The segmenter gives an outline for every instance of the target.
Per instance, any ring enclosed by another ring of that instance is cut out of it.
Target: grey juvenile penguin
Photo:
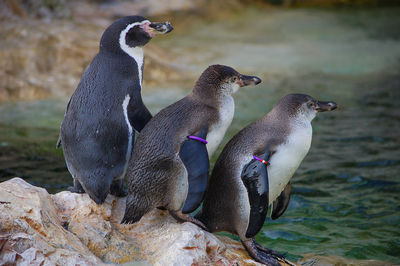
[[[234,113],[234,101],[232,95],[239,87],[258,84],[262,81],[258,77],[242,75],[230,67],[221,65],[212,65],[203,72],[189,95],[160,111],[145,127],[137,139],[129,165],[127,173],[128,194],[125,213],[122,223],[133,223],[139,220],[142,216],[155,207],[165,207],[177,220],[197,222],[185,213],[190,213],[198,207],[203,199],[207,184],[209,164],[209,158],[217,148],[232,120]],[[207,145],[196,139],[187,138],[190,136],[198,137],[207,140]]]
[[[255,260],[268,265],[279,265],[277,260],[285,260],[283,256],[272,250],[263,247],[254,241],[254,237],[260,230],[266,218],[268,206],[272,204],[272,211],[271,218],[276,219],[282,215],[288,206],[290,195],[290,179],[309,150],[312,137],[312,129],[311,122],[317,112],[329,111],[336,108],[336,103],[319,101],[310,96],[302,94],[289,94],[281,99],[273,109],[261,119],[249,125],[234,136],[224,148],[216,163],[211,176],[201,212],[194,217],[200,221],[212,232],[225,231],[238,235],[246,249]]]
[[[144,60],[142,47],[157,33],[166,33],[172,30],[172,26],[168,23],[153,23],[140,16],[128,16],[116,21],[106,29],[101,38],[99,52],[88,66],[82,75],[80,83],[69,101],[60,132],[60,137],[56,147],[62,146],[68,169],[74,179],[74,186],[71,191],[81,193],[86,192],[98,204],[103,203],[109,192],[114,195],[121,196],[126,195],[122,187],[124,174],[131,154],[135,130],[139,133],[152,116],[143,103],[141,97],[142,75]]]

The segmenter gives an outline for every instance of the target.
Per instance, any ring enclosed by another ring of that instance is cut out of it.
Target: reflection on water
[[[193,71],[200,73],[205,66],[216,62],[232,65],[242,72],[259,75],[264,82],[256,87],[243,89],[236,94],[236,112],[234,121],[212,163],[227,141],[243,127],[268,112],[281,96],[291,92],[307,93],[320,100],[335,100],[339,105],[339,110],[320,114],[313,122],[314,136],[311,150],[292,179],[293,193],[289,208],[283,216],[276,221],[267,220],[257,239],[266,246],[285,252],[293,259],[300,258],[301,254],[312,253],[322,255],[332,254],[361,259],[376,259],[396,262],[400,260],[400,92],[400,42],[399,35],[400,23],[388,18],[400,10],[347,11],[335,12],[299,10],[291,11],[246,11],[243,16],[213,23],[198,25],[183,33],[161,40],[159,44],[169,48],[181,55],[176,61],[185,64],[192,63]],[[58,135],[58,129],[66,104],[66,99],[32,102],[6,103],[0,104],[0,181],[16,176],[22,176],[30,182],[47,188],[51,193],[62,190],[72,183],[61,153],[54,148]],[[186,94],[188,90],[159,88],[144,91],[144,100],[154,113]]]

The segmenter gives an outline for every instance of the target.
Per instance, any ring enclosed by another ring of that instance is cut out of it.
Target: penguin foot
[[[128,195],[127,191],[124,190],[123,183],[123,179],[119,179],[121,180],[115,180],[111,183],[110,190],[110,194],[111,194],[117,197],[124,197]]]
[[[176,219],[177,221],[182,223],[185,222],[190,222],[198,226],[202,229],[206,231],[209,231],[205,225],[202,222],[195,218],[187,214],[183,214],[181,209],[178,211],[169,211],[170,215]]]
[[[73,186],[69,186],[68,188],[67,186],[67,191],[69,191],[73,193],[77,193],[82,194],[86,192],[83,190],[78,190],[74,187]]]
[[[284,256],[277,252],[271,249],[266,248],[257,243],[254,239],[252,239],[248,240],[242,241],[243,246],[245,247],[251,257],[257,261],[264,264],[274,266],[281,266],[280,262],[285,263],[289,265],[295,266],[296,264],[287,260]]]
[[[76,193],[82,194],[86,192],[85,191],[79,181],[75,178],[74,179],[74,186],[71,186],[66,189],[71,192]]]

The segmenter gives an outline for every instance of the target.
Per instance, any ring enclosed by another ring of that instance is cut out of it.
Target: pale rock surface
[[[103,32],[113,21],[108,19],[101,25],[97,24],[83,23],[75,26],[76,22],[66,21],[55,21],[50,25],[44,24],[40,21],[9,21],[5,22],[0,20],[0,64],[0,101],[41,99],[51,97],[70,97],[77,87],[83,71],[88,65],[99,50],[99,42]],[[171,54],[158,46],[151,41],[145,48],[144,87],[155,86],[169,82],[181,81],[184,69],[170,59],[175,57]]]
[[[51,97],[65,97],[69,98],[76,88],[84,70],[99,50],[99,42],[103,32],[116,18],[127,15],[135,15],[152,16],[180,10],[181,11],[196,10],[207,1],[203,0],[190,1],[186,0],[160,1],[156,0],[118,1],[67,1],[63,0],[45,1],[38,0],[24,1],[10,1],[0,1],[0,101],[45,99]],[[157,86],[164,84],[187,82],[195,79],[194,73],[186,71],[186,67],[182,66],[173,59],[180,56],[158,46],[152,41],[145,48],[144,87]],[[170,20],[173,16],[167,16],[163,21]],[[161,36],[154,39],[166,38]]]
[[[85,194],[78,194],[64,191],[51,196],[45,189],[31,185],[19,177],[0,183],[0,265],[108,265],[116,264],[144,266],[151,265],[262,265],[252,260],[239,242],[226,237],[218,236],[209,233],[190,223],[177,223],[166,211],[154,210],[142,218],[138,223],[131,225],[123,225],[119,223],[124,213],[125,198],[119,198],[109,195],[103,205],[97,205]],[[312,254],[307,254],[299,261],[300,265],[394,265],[390,263],[373,260],[352,260],[337,256],[320,256]]]
[[[54,203],[52,197],[45,189],[33,186],[18,178],[1,183],[0,188],[0,265],[7,264],[41,265],[42,263],[47,264],[74,265],[78,264],[85,265],[101,265],[102,261],[95,256],[79,239],[78,237],[64,228],[59,216],[59,211],[57,207]]]
[[[55,195],[49,195],[45,189],[33,186],[18,177],[0,184],[0,265],[6,264],[33,265],[102,265],[106,263],[127,263],[127,265],[261,265],[250,258],[240,243],[225,237],[216,236],[203,230],[191,223],[177,223],[166,211],[154,210],[141,219],[138,223],[131,225],[119,225],[124,212],[125,198],[117,198],[110,194],[103,205],[97,205],[85,194],[79,194],[68,192],[61,192]]]

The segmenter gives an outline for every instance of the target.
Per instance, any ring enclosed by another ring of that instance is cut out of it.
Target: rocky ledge
[[[228,238],[211,234],[190,223],[177,223],[166,211],[154,210],[144,217],[138,223],[131,225],[120,225],[125,206],[125,198],[117,198],[110,195],[103,205],[97,205],[85,194],[78,194],[64,191],[54,195],[49,194],[45,189],[31,185],[19,178],[15,178],[0,184],[0,265],[12,265],[16,264],[31,265],[101,265],[109,263],[141,262],[141,265],[254,265],[261,265],[250,258],[240,243]]]
[[[166,211],[154,210],[142,218],[140,222],[133,225],[123,225],[119,224],[124,212],[125,198],[117,198],[109,195],[104,205],[97,205],[85,194],[78,194],[64,191],[54,195],[49,194],[45,189],[31,185],[20,178],[14,178],[0,184],[0,265],[103,265],[107,264],[142,265],[261,265],[250,258],[240,243],[229,238],[208,233],[191,223],[177,223]],[[307,253],[299,263],[303,265],[394,265],[390,263],[371,260],[351,260],[337,256],[318,256]]]

